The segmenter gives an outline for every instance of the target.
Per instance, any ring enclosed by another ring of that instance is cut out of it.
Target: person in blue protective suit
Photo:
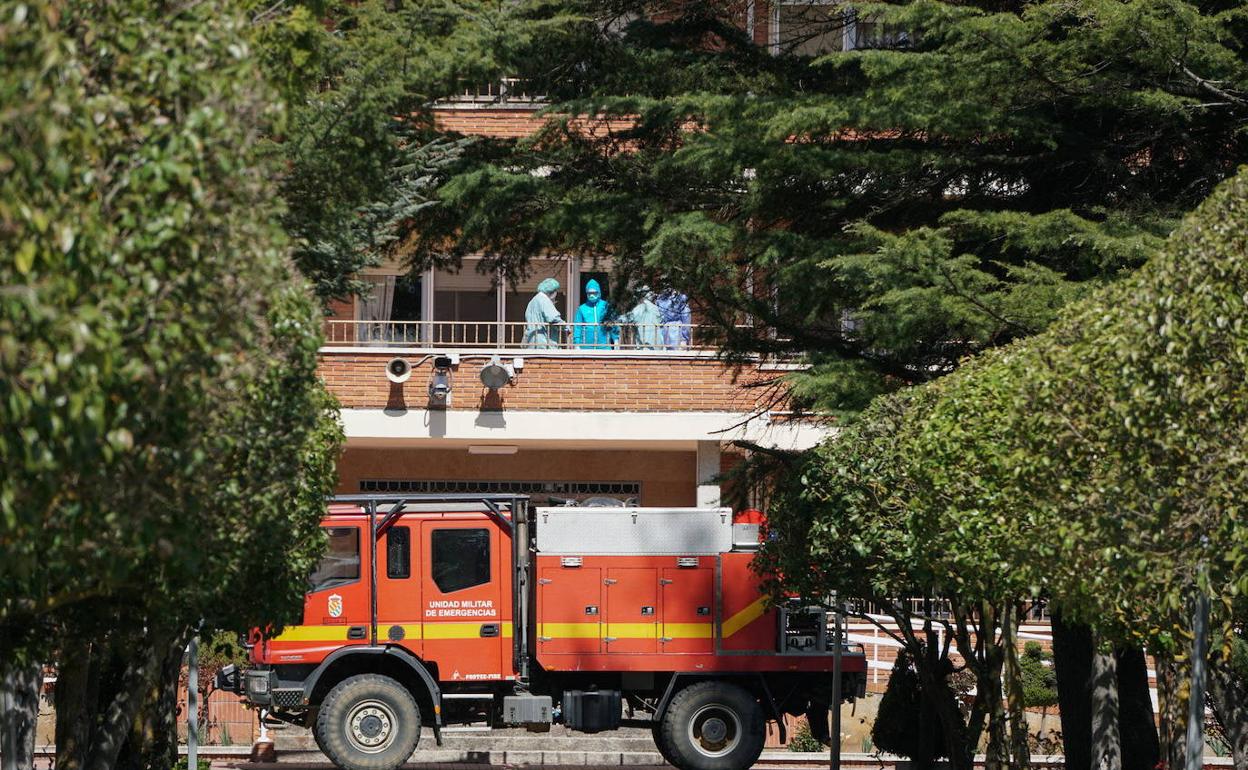
[[[667,289],[655,301],[661,315],[663,347],[670,350],[680,349],[689,347],[691,339],[691,313],[687,296],[672,289]]]
[[[655,294],[643,285],[641,289],[641,296],[637,304],[620,320],[631,325],[634,333],[632,342],[635,349],[646,350],[660,349],[662,345],[660,331],[662,320],[661,313],[655,302]]]
[[[618,328],[607,323],[610,318],[610,305],[601,295],[600,286],[596,280],[591,279],[585,285],[585,301],[578,308],[573,321],[573,342],[577,347],[591,349],[608,349],[612,347],[618,334]]]
[[[524,345],[529,348],[549,349],[559,347],[558,336],[558,326],[565,323],[553,301],[560,287],[559,282],[553,278],[547,278],[539,284],[537,294],[530,300],[525,313],[525,328]]]

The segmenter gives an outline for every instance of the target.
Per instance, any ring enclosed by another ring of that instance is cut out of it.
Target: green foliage
[[[880,751],[908,758],[915,758],[919,753],[919,742],[923,731],[922,718],[922,690],[919,678],[912,665],[910,655],[903,651],[896,659],[885,690],[880,702],[875,722],[872,727],[871,740]],[[937,741],[935,759],[945,756],[939,741]]]
[[[51,617],[70,624],[67,634],[79,638],[100,626],[123,626],[132,631],[176,628],[204,618],[219,625],[241,625],[286,612],[323,545],[318,525],[340,440],[333,402],[315,377],[320,315],[287,260],[287,244],[270,181],[274,167],[260,153],[260,132],[278,113],[249,53],[245,22],[222,2],[170,6],[138,0],[108,4],[39,2],[0,8],[0,103],[16,106],[0,113],[0,241],[10,258],[0,262],[0,461],[6,469],[0,487],[0,647],[11,650],[23,628],[38,630],[37,649],[56,642],[45,626]]]
[[[904,757],[913,757],[916,753],[916,744],[920,731],[919,727],[921,700],[918,677],[911,667],[908,656],[902,654],[895,661],[872,728],[871,738],[880,751]]]
[[[532,39],[537,55],[509,62],[553,101],[546,130],[529,140],[484,142],[468,150],[437,195],[446,205],[423,210],[413,223],[417,263],[446,262],[479,251],[512,274],[532,256],[548,252],[613,256],[620,281],[682,287],[698,299],[700,317],[718,329],[730,356],[782,352],[807,356],[812,368],[794,377],[800,401],[827,411],[857,412],[875,395],[946,374],[966,355],[1041,331],[1065,305],[1147,260],[1177,220],[1248,157],[1240,124],[1248,108],[1241,11],[1230,4],[1162,0],[1002,3],[917,2],[856,6],[858,13],[910,31],[907,45],[810,57],[784,50],[774,55],[746,38],[739,3],[615,3],[563,0],[565,12],[587,20]],[[590,134],[572,114],[618,117],[635,125]]]
[[[1022,693],[1025,707],[1045,707],[1057,705],[1058,701],[1056,673],[1053,667],[1053,655],[1045,651],[1038,642],[1027,642],[1019,659],[1021,674]]]
[[[371,0],[358,3],[277,4],[246,3],[255,15],[252,34],[267,76],[280,87],[289,111],[270,148],[282,162],[277,186],[286,205],[282,223],[292,238],[294,261],[322,298],[342,297],[359,288],[355,280],[360,269],[395,256],[408,223],[437,202],[434,191],[447,166],[458,158],[469,141],[440,138],[432,129],[429,107],[437,99],[456,95],[465,83],[498,81],[513,46],[524,46],[525,30],[540,3],[501,6],[492,3],[400,4]],[[547,13],[530,23],[558,25]],[[508,27],[507,36],[500,36],[496,28]]]
[[[798,724],[788,744],[788,751],[793,752],[809,753],[814,752],[821,752],[827,750],[825,746],[813,736],[809,723],[803,719]]]
[[[1000,600],[1046,594],[1109,636],[1140,635],[1162,645],[1183,631],[1186,600],[1194,587],[1229,601],[1243,592],[1248,540],[1239,500],[1248,462],[1243,437],[1248,434],[1248,315],[1243,298],[1248,294],[1248,176],[1228,182],[1175,232],[1166,249],[1135,274],[1073,306],[1050,331],[979,359],[932,385],[880,400],[810,460],[802,493],[772,519],[779,535],[772,562],[781,569],[806,557],[819,565],[812,588],[884,592],[902,590],[907,579],[957,600]],[[894,559],[915,560],[900,573]]]

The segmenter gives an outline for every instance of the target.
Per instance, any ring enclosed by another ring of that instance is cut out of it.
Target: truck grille
[[[304,692],[302,688],[295,689],[274,689],[272,693],[272,703],[274,707],[289,708],[299,707],[304,705]]]

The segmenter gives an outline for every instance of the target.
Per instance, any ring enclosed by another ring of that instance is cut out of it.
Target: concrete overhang
[[[775,418],[765,413],[757,415],[717,412],[514,411],[342,409],[341,415],[348,446],[449,447],[473,443],[521,444],[575,448],[693,449],[699,442],[714,441],[722,443],[744,440],[764,447],[787,450],[804,450],[815,446],[834,432],[832,425]]]

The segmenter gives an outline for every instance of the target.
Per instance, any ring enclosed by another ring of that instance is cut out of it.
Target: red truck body
[[[590,733],[620,725],[622,704],[653,727],[660,750],[678,766],[710,770],[737,767],[761,744],[762,720],[811,711],[826,724],[827,707],[863,692],[866,666],[860,650],[828,643],[825,614],[796,603],[773,607],[751,567],[758,539],[735,538],[727,509],[530,509],[523,497],[339,497],[323,522],[331,544],[305,598],[303,621],[252,647],[252,667],[236,687],[279,718],[312,726],[322,747],[335,763],[353,770],[387,768],[411,754],[400,734],[406,706],[396,694],[349,695],[391,683],[409,692],[420,723],[434,727],[457,720],[541,728],[559,720]],[[700,727],[684,725],[665,738],[662,727],[676,708],[688,723],[700,698],[740,704],[719,715],[713,702]],[[839,657],[840,693],[832,691]],[[351,711],[350,700],[375,704]],[[384,750],[369,744],[384,733]]]

